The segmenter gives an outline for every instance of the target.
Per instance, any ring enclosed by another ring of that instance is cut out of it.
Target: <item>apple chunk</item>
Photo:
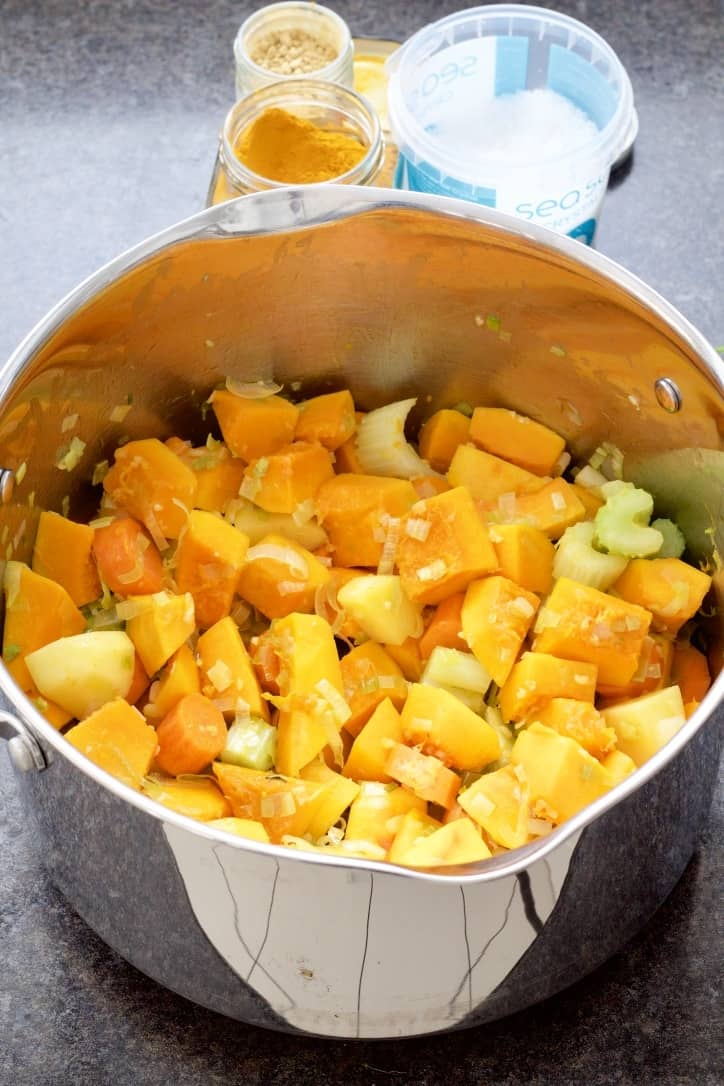
[[[94,631],[57,639],[29,654],[26,658],[26,664],[41,695],[59,705],[80,721],[112,699],[125,697],[129,690],[133,676],[135,652],[133,643],[124,631]]]

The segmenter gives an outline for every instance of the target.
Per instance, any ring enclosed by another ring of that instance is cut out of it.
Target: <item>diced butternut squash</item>
[[[573,699],[593,704],[596,690],[597,668],[595,664],[576,662],[540,652],[525,652],[515,665],[499,693],[499,705],[506,721],[520,721],[534,717],[553,698]]]
[[[328,534],[333,549],[335,565],[345,567],[356,566],[376,568],[381,558],[389,517],[399,521],[417,500],[417,492],[408,480],[349,473],[342,473],[322,484],[317,494],[316,503],[319,520]]]
[[[368,637],[378,642],[401,645],[407,638],[420,636],[423,626],[421,606],[411,601],[404,590],[401,579],[396,575],[369,574],[349,581],[338,590],[337,596],[338,602],[343,611],[353,619]]]
[[[598,683],[598,693],[607,702],[614,702],[632,699],[670,685],[674,645],[667,636],[656,634],[649,634],[644,640],[636,671],[630,681],[622,687]]]
[[[299,544],[280,535],[269,534],[249,550],[238,583],[238,594],[268,618],[278,618],[296,612],[310,613],[314,611],[317,591],[330,580],[330,571],[314,555]]]
[[[402,743],[393,741],[388,747],[385,768],[390,778],[397,781],[422,799],[449,810],[453,805],[461,784],[460,777],[454,772],[446,767],[440,759],[432,755],[426,755],[417,750]]]
[[[323,761],[315,760],[302,769],[300,775],[303,780],[321,784],[324,790],[307,830],[308,835],[315,840],[327,833],[331,827],[335,826],[346,810],[358,795],[360,788],[356,782],[330,769]]]
[[[343,726],[353,736],[357,736],[380,704],[389,699],[393,707],[399,711],[407,697],[407,687],[403,674],[386,649],[374,641],[368,641],[355,647],[341,659],[340,664],[344,695],[350,709],[350,715]]]
[[[318,444],[298,441],[285,446],[268,455],[251,461],[246,469],[241,493],[264,510],[276,513],[293,514],[302,505],[315,497],[323,483],[335,475],[329,451]]]
[[[78,608],[96,599],[101,595],[101,586],[92,552],[94,532],[88,525],[74,522],[53,512],[42,511],[39,518],[32,559],[32,567],[35,572],[56,582],[64,587]]]
[[[130,787],[139,790],[144,777],[148,774],[157,746],[156,734],[153,728],[147,725],[142,715],[124,700],[119,698],[106,704],[67,732],[65,738],[94,763]]]
[[[316,442],[331,450],[336,450],[352,437],[356,429],[355,406],[351,393],[347,390],[320,395],[303,401],[298,405],[299,412],[294,439],[309,442]]]
[[[519,734],[513,747],[511,758],[513,764],[523,768],[530,791],[531,808],[535,813],[537,800],[545,804],[545,816],[557,824],[572,816],[610,790],[615,782],[605,768],[573,739],[559,735],[555,730],[534,722]]]
[[[522,846],[528,841],[529,791],[526,781],[521,781],[511,766],[507,766],[485,774],[458,795],[458,802],[467,815],[482,828],[497,844],[510,849]]]
[[[711,679],[706,656],[689,643],[673,645],[673,658],[671,672],[671,681],[679,687],[684,703],[695,702],[701,702],[711,685]]]
[[[387,850],[391,845],[400,825],[401,817],[413,809],[425,815],[427,808],[426,802],[405,788],[395,784],[386,784],[375,782],[362,782],[357,796],[351,804],[347,824],[346,839],[351,842],[370,842],[378,845]]]
[[[636,770],[636,764],[630,757],[619,750],[613,750],[604,757],[601,763],[617,784],[619,783]]]
[[[225,441],[234,456],[248,462],[275,452],[292,441],[299,413],[298,407],[277,395],[256,399],[238,396],[225,389],[215,391],[211,397],[211,403]]]
[[[446,766],[462,770],[479,770],[500,756],[500,743],[496,732],[489,724],[448,691],[441,688],[411,683],[401,715],[404,742],[419,746],[424,753],[440,758]]]
[[[551,540],[557,540],[568,527],[586,519],[586,510],[570,484],[559,477],[547,483],[534,493],[522,494],[516,498],[509,509],[501,510],[501,520],[510,522],[527,523],[539,529]]]
[[[126,630],[133,643],[146,671],[150,675],[155,674],[192,634],[195,628],[194,602],[191,594],[175,595],[165,592],[161,592],[132,598],[132,602],[138,611],[128,620]]]
[[[416,809],[412,809],[402,816],[393,840],[390,846],[387,857],[388,861],[392,863],[400,863],[400,857],[404,856],[417,841],[429,835],[440,827],[441,823],[430,816]]]
[[[616,733],[607,725],[601,713],[590,702],[558,697],[552,699],[530,718],[577,742],[594,757],[601,759],[616,745]]]
[[[165,716],[185,695],[201,693],[199,670],[193,652],[188,645],[183,644],[165,665],[153,694],[153,704],[159,717]]]
[[[466,487],[458,487],[416,503],[404,524],[397,550],[398,571],[405,591],[413,602],[425,604],[439,603],[447,596],[465,589],[470,582],[498,568],[497,558],[486,529]],[[411,535],[411,523],[416,523]],[[427,525],[425,533],[419,529]]]
[[[121,517],[104,526],[95,529],[93,543],[93,552],[100,577],[111,591],[123,597],[131,595],[146,595],[161,591],[164,577],[161,555],[142,525],[131,517]]]
[[[462,610],[465,594],[461,592],[447,597],[438,604],[419,641],[420,656],[425,661],[436,647],[454,648],[464,652],[469,648],[462,637]]]
[[[83,719],[113,699],[126,697],[133,678],[135,655],[133,645],[127,634],[119,630],[88,632],[58,639],[26,655],[25,661],[34,683],[41,695],[58,705],[73,717]]]
[[[283,836],[288,835],[301,837],[306,833],[324,795],[324,785],[317,782],[286,777],[277,772],[267,773],[215,761],[213,770],[221,790],[229,802],[234,817],[262,822],[271,842],[280,843]]]
[[[496,407],[476,407],[470,422],[470,439],[481,448],[538,475],[553,475],[558,460],[565,448],[565,439],[542,424],[508,409]]]
[[[215,782],[209,779],[185,780],[147,778],[144,782],[142,791],[152,799],[177,813],[208,823],[228,818],[231,813],[231,807]]]
[[[408,637],[399,645],[394,645],[387,643],[384,646],[389,655],[399,667],[405,679],[412,682],[419,681],[422,671],[422,662],[418,638]]]
[[[150,683],[150,677],[147,673],[139,657],[134,650],[134,663],[131,684],[125,696],[125,700],[132,705],[136,705],[149,687]]]
[[[459,411],[451,409],[440,409],[425,421],[420,430],[418,442],[421,457],[429,462],[434,471],[444,473],[448,470],[453,456],[458,446],[469,441],[470,420]]]
[[[615,731],[617,739],[617,749],[627,755],[639,766],[643,764],[668,742],[686,722],[686,716],[679,686],[670,686],[653,693],[603,710],[603,716],[607,725]]]
[[[116,449],[113,464],[103,480],[103,488],[117,508],[126,511],[145,525],[155,543],[160,546],[163,539],[174,539],[178,537],[194,502],[197,483],[195,473],[176,455],[158,439],[150,438],[130,442]]]
[[[198,638],[197,651],[201,675],[201,691],[208,697],[215,701],[224,703],[223,715],[232,717],[236,713],[238,701],[245,703],[252,715],[260,716],[265,720],[269,719],[268,702],[262,698],[258,681],[249,654],[233,619],[227,616],[212,626]]]
[[[428,835],[418,837],[408,850],[400,855],[397,862],[405,866],[424,868],[459,865],[479,862],[490,857],[491,853],[474,823],[468,817],[461,817],[441,827]]]
[[[598,665],[598,683],[620,686],[628,683],[636,672],[644,641],[651,622],[651,613],[637,605],[613,597],[596,589],[562,577],[557,580],[552,591],[538,617],[535,628],[534,651]]]
[[[269,836],[263,825],[259,822],[251,819],[239,818],[232,816],[209,820],[207,824],[223,832],[263,843],[269,843]]]
[[[172,776],[199,773],[221,754],[226,744],[227,730],[223,715],[211,701],[202,694],[194,693],[183,696],[157,726],[157,736],[159,747],[155,762],[162,771]]]
[[[179,538],[176,554],[175,579],[180,592],[188,592],[193,596],[196,621],[200,629],[206,629],[228,614],[236,591],[248,546],[248,537],[218,515],[202,510],[192,510]]]
[[[194,508],[212,512],[223,511],[229,502],[237,498],[243,479],[246,464],[241,458],[232,457],[223,445],[219,450],[208,451],[205,447],[192,450],[192,454],[199,453],[198,457],[191,456],[187,461],[196,475],[197,485],[194,503]]]
[[[652,614],[652,626],[654,630],[675,636],[683,624],[695,615],[699,609],[711,585],[711,576],[676,558],[632,559],[623,573],[610,590],[623,599],[644,608]]]
[[[333,635],[328,624],[318,616],[294,613],[274,621],[272,627],[272,641],[280,661],[279,684],[281,695],[278,725],[277,766],[280,773],[296,777],[302,768],[318,756],[325,746],[338,735],[349,714],[349,708],[344,700],[342,676]]]
[[[334,468],[337,474],[348,473],[364,474],[364,470],[358,453],[356,432],[335,450]],[[355,431],[365,416],[364,412],[355,412]]]
[[[541,529],[525,524],[492,524],[489,529],[489,536],[494,547],[502,575],[529,591],[546,595],[552,587],[555,549],[552,542]]]
[[[539,598],[503,576],[492,576],[472,583],[467,589],[462,610],[462,625],[464,638],[475,656],[491,675],[494,682],[500,685],[505,683],[515,663],[524,640],[533,622],[539,603]]]
[[[570,485],[576,496],[583,505],[586,511],[586,519],[592,519],[604,503],[603,497],[596,493],[596,490],[574,483]]]
[[[471,444],[459,445],[454,454],[447,473],[447,479],[452,488],[465,487],[476,501],[482,502],[486,507],[493,507],[503,495],[533,492],[544,486],[544,481],[536,475],[507,461],[482,450]]]
[[[377,706],[356,737],[345,762],[343,772],[345,776],[357,780],[378,781],[387,783],[392,780],[386,769],[386,761],[390,746],[402,741],[402,726],[399,712],[389,697],[385,697]]]
[[[30,698],[38,695],[25,662],[26,655],[60,638],[82,633],[86,627],[86,620],[63,587],[55,582],[31,570],[26,564],[15,561],[7,561],[4,574],[5,616],[3,635],[3,660],[14,680]]]

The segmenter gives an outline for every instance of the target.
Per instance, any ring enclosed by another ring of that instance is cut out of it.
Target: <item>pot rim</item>
[[[368,187],[329,184],[278,188],[238,198],[196,214],[149,237],[106,263],[70,291],[32,328],[0,369],[0,406],[28,362],[67,317],[99,291],[150,256],[185,240],[295,232],[373,212],[398,208],[431,212],[443,218],[478,222],[501,235],[530,241],[549,252],[569,259],[620,288],[661,318],[691,348],[697,367],[724,396],[724,362],[709,342],[677,309],[643,281],[612,260],[570,238],[496,210],[447,197]],[[690,719],[666,745],[620,784],[539,840],[476,864],[434,871],[418,870],[385,862],[311,852],[235,837],[159,805],[92,763],[47,722],[2,666],[0,670],[0,691],[33,734],[87,776],[154,819],[237,849],[299,862],[355,869],[428,882],[465,885],[493,881],[520,873],[549,854],[639,789],[675,758],[724,701],[724,672],[720,673]]]

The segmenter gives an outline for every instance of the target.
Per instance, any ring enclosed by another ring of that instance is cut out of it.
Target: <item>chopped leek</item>
[[[601,493],[606,503],[597,511],[594,522],[594,545],[611,554],[629,557],[651,557],[659,551],[664,541],[662,533],[648,524],[653,508],[653,498],[647,491],[637,488],[631,483],[615,480],[601,487]]]
[[[555,578],[566,577],[605,592],[620,576],[628,563],[628,559],[618,554],[605,554],[595,549],[593,543],[595,529],[593,522],[582,522],[567,528],[558,542],[554,559],[553,572]]]
[[[405,422],[410,411],[416,402],[415,398],[389,404],[369,412],[360,422],[357,433],[357,453],[363,471],[371,475],[402,478],[407,479],[434,474],[427,461],[423,460],[405,438]]]
[[[655,556],[661,558],[680,558],[685,549],[686,543],[684,535],[676,524],[668,518],[658,518],[652,522],[651,527],[661,533],[663,537],[663,544]]]
[[[274,764],[276,752],[277,729],[256,716],[233,722],[228,731],[226,745],[220,756],[221,761],[260,771],[269,771]]]

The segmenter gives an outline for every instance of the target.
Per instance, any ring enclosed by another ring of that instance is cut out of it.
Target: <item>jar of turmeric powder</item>
[[[226,117],[207,198],[207,207],[255,191],[289,185],[324,183],[371,184],[377,179],[384,157],[384,147],[379,119],[375,111],[365,99],[352,90],[321,80],[296,79],[283,81],[260,89],[236,103]]]

